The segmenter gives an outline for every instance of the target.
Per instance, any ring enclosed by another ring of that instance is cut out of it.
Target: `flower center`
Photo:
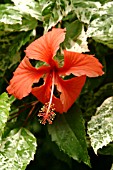
[[[53,103],[52,102],[53,95],[54,89],[54,80],[55,74],[54,76],[54,72],[53,70],[52,77],[52,82],[51,93],[49,102],[45,103],[45,104],[41,109],[38,114],[39,117],[41,117],[40,122],[41,123],[45,125],[48,121],[49,124],[52,124],[52,122],[55,117],[55,115],[56,115],[54,111],[55,111],[55,108]]]

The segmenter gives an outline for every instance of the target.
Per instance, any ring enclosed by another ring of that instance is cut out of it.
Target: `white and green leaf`
[[[109,3],[105,3],[99,10],[98,13],[98,17],[91,21],[91,22],[88,27],[87,34],[88,37],[91,37],[98,42],[102,43],[106,45],[110,48],[113,48],[113,11],[112,13],[113,9],[113,2],[107,2]]]
[[[77,17],[80,21],[84,23],[89,24],[91,19],[94,14],[97,14],[101,6],[100,2],[96,2],[88,1],[78,0],[80,1],[73,1],[74,9],[75,14],[76,12]]]
[[[107,146],[109,143],[113,141],[113,97],[108,97],[110,98],[107,98],[97,110],[96,114],[94,117],[93,115],[91,119],[88,123],[88,134],[90,138],[91,142],[91,146],[93,147],[95,153],[97,154],[98,149],[102,148],[103,146]]]
[[[34,159],[34,155],[36,150],[37,142],[36,144],[36,139],[27,129],[23,128],[19,129],[14,129],[10,131],[9,135],[2,139],[1,145],[0,148],[0,170],[25,170],[27,165],[31,162],[30,161]]]
[[[112,165],[110,170],[113,170],[113,163]]]
[[[9,99],[7,93],[4,93],[0,95],[0,142],[1,140],[2,134],[4,131],[5,126],[9,116],[10,106],[10,102],[7,100]]]
[[[41,4],[42,4],[42,13],[44,26],[45,32],[52,28],[54,26],[59,22],[62,21],[63,17],[65,17],[69,12],[73,10],[73,7],[71,3],[70,2],[70,5],[68,1],[56,0],[58,1],[53,0],[55,1],[47,1],[43,0]]]
[[[24,13],[23,14],[21,10],[20,12],[20,9],[13,5],[9,4],[4,4],[0,5],[0,31],[7,31],[11,32],[16,31],[26,31],[34,29],[37,25],[37,20],[28,14]]]
[[[0,7],[0,22],[6,24],[7,25],[8,24],[12,25],[13,24],[22,24],[22,16],[16,8],[16,7],[10,4],[1,4]]]
[[[88,46],[87,35],[84,29],[84,27],[82,24],[82,29],[81,34],[77,37],[76,41],[75,41],[71,39],[70,39],[69,43],[70,41],[70,47],[72,48],[67,48],[68,51],[79,52],[80,53],[85,52],[89,52]]]
[[[25,14],[29,15],[34,18],[38,20],[42,20],[41,12],[41,8],[38,2],[37,2],[33,0],[21,1],[23,0],[11,0],[14,4],[17,9],[23,14]]]

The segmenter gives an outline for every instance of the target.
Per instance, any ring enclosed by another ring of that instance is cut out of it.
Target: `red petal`
[[[58,91],[60,91],[61,92],[60,99],[63,105],[63,111],[66,112],[67,112],[67,111],[72,105],[78,97],[85,82],[86,78],[86,76],[84,76],[72,78],[68,80],[64,80],[57,76],[56,79],[56,83]]]
[[[53,100],[52,98],[54,105],[55,103],[55,111],[60,112],[58,113],[63,113],[63,107],[62,103],[60,99],[55,97],[56,96],[53,96]]]
[[[34,59],[43,61],[48,63],[49,64],[50,64],[53,57],[55,56],[56,52],[59,48],[60,42],[61,44],[64,40],[65,36],[65,29],[53,28],[55,29],[51,29],[53,30],[49,32],[44,35],[30,44],[27,48],[25,52],[26,52],[26,56],[30,58],[30,59]]]
[[[32,89],[32,93],[38,100],[44,104],[47,102],[49,102],[50,99],[51,89],[52,82],[51,77],[49,74],[48,77],[46,77],[45,83],[41,86],[40,87],[36,87]],[[55,105],[55,111],[59,112],[60,113],[64,112],[63,111],[63,107],[61,102],[60,99],[57,98],[53,95],[52,101]]]
[[[49,71],[49,67],[41,67],[38,69],[34,68],[30,63],[28,58],[26,57],[25,57],[20,64],[14,73],[14,75],[10,82],[10,84],[7,88],[8,93],[14,95],[16,98],[21,99],[26,96],[30,93],[32,88],[31,88],[33,83],[36,82],[38,82],[41,76],[45,73]]]
[[[38,87],[36,87],[32,88],[32,92],[31,92],[38,100],[44,104],[47,102],[49,102],[50,98],[50,89],[52,84],[51,77],[49,76],[47,77],[46,78],[44,84]]]
[[[96,58],[92,55],[78,53],[74,52],[70,52],[65,50],[64,53],[64,65],[63,67],[59,69],[59,74],[64,75],[68,75],[72,73],[73,74],[76,76],[87,75],[85,76],[91,77],[95,77],[103,75],[105,73],[102,70],[103,66],[102,65],[98,60],[97,58]]]

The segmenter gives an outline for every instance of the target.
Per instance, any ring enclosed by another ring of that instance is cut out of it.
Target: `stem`
[[[9,115],[14,117],[12,117],[7,121],[9,122],[13,119],[17,117],[18,117],[18,115],[22,113],[24,111],[32,106],[34,106],[31,108],[36,108],[35,107],[35,105],[40,101],[35,101],[31,102],[20,106],[23,107],[23,106],[25,107],[17,112],[15,112]],[[31,109],[33,112],[34,109],[33,110]],[[31,114],[27,115],[30,116],[30,115]],[[27,117],[27,119],[28,119],[28,118]]]
[[[40,101],[35,100],[37,101],[34,101],[20,105],[19,108],[24,107],[29,107],[30,106],[35,105]]]
[[[34,104],[30,111],[25,121],[24,122],[23,126],[25,126],[29,117],[30,117],[32,113],[35,108],[36,104],[35,106]]]

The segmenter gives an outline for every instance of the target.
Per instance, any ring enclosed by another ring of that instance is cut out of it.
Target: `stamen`
[[[47,103],[45,103],[44,107],[43,105],[43,109],[42,107],[38,114],[39,117],[41,117],[40,122],[40,123],[45,125],[48,121],[49,124],[52,124],[53,119],[54,121],[55,115],[56,115],[54,111],[55,111],[54,104],[51,104],[49,111],[48,110],[49,102]],[[47,110],[48,112],[48,113],[47,115]]]
[[[51,90],[50,101],[46,103],[45,104],[41,109],[38,114],[39,117],[41,117],[40,122],[41,123],[45,125],[48,121],[49,124],[52,124],[53,119],[54,121],[55,115],[56,115],[54,111],[55,111],[55,108],[53,102],[52,104],[52,100],[54,89],[54,73],[53,71],[52,80],[52,86]]]

